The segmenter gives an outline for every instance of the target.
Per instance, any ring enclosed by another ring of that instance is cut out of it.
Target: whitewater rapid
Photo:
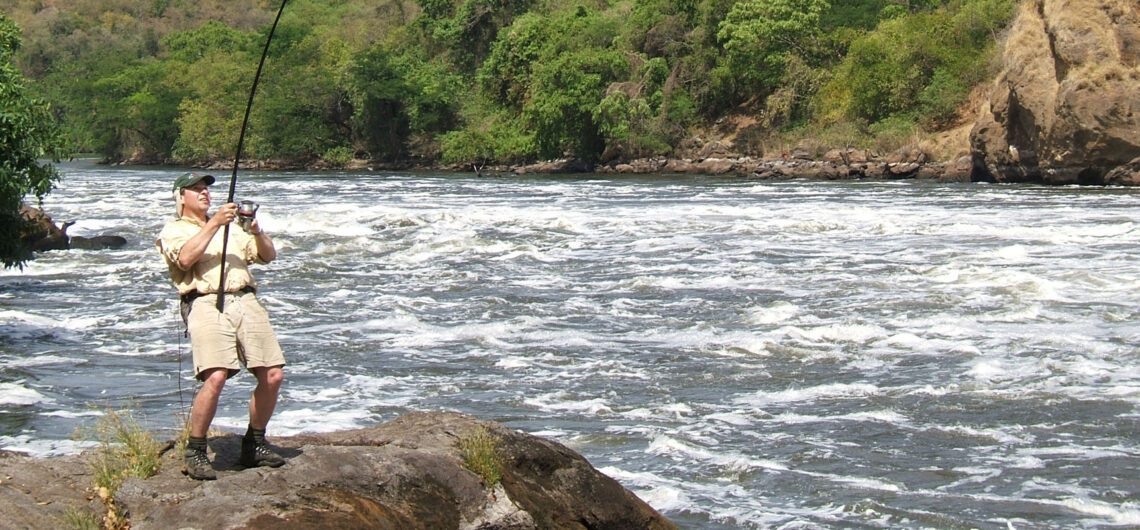
[[[491,178],[446,174],[293,172],[243,174],[237,198],[258,201],[260,222],[274,237],[281,257],[255,273],[290,364],[270,436],[375,425],[410,410],[456,410],[561,441],[685,528],[1092,528],[1140,526],[1140,435],[1137,428],[1140,393],[1140,249],[1134,216],[1140,197],[1130,189],[942,184],[915,182],[769,182],[701,177],[576,178],[567,176]],[[110,408],[133,408],[157,431],[177,429],[195,388],[174,295],[152,240],[172,211],[169,186],[181,168],[107,168],[79,162],[65,165],[65,178],[44,204],[57,220],[75,219],[72,235],[120,234],[131,242],[125,250],[46,252],[23,269],[0,272],[0,448],[45,456],[82,450],[72,435]],[[241,375],[230,383],[214,426],[234,431],[244,430],[251,377]]]

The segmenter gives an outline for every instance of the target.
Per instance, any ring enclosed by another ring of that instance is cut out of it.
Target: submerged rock
[[[121,236],[105,234],[89,237],[67,235],[67,231],[76,221],[65,221],[62,226],[56,226],[51,216],[41,210],[25,205],[21,207],[20,214],[24,220],[25,225],[21,233],[21,240],[26,247],[35,252],[75,249],[96,250],[118,249],[127,245],[127,240]]]

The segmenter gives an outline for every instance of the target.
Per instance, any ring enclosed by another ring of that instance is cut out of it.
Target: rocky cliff
[[[1140,5],[1134,0],[1026,0],[1002,44],[1002,71],[993,86],[991,96],[971,134],[972,179],[981,181],[1101,184],[1105,183],[1138,184],[1135,159],[1140,156]]]
[[[413,413],[377,427],[345,432],[271,439],[289,462],[280,469],[243,469],[237,464],[240,442],[238,435],[213,437],[210,444],[218,481],[194,482],[180,474],[180,450],[166,453],[160,473],[152,478],[127,480],[114,497],[115,504],[127,515],[130,527],[137,530],[179,528],[272,528],[276,530],[311,528],[474,529],[673,529],[674,525],[615,481],[595,470],[585,459],[560,444],[455,413]],[[42,459],[9,456],[0,459],[0,520],[6,528],[66,528],[69,514],[99,509],[89,469],[82,456]],[[492,441],[498,458],[499,482],[492,484],[466,466],[461,442],[481,433]]]

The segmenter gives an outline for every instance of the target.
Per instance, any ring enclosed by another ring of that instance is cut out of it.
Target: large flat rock
[[[152,478],[126,480],[114,500],[126,512],[132,529],[341,528],[453,529],[670,529],[676,526],[615,481],[594,469],[584,458],[560,444],[465,415],[441,412],[409,414],[370,429],[269,439],[288,460],[282,468],[243,469],[238,463],[240,437],[235,434],[211,438],[210,449],[219,480],[200,482],[183,476],[180,449],[164,454],[161,471]],[[0,519],[10,528],[66,527],[67,513],[81,510],[101,514],[103,509],[93,490],[94,481],[84,455],[45,459],[11,456],[0,458]],[[491,487],[464,466],[459,441],[483,432],[491,436],[501,461],[502,482]]]

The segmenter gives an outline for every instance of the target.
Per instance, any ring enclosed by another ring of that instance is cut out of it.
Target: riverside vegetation
[[[285,166],[338,167],[358,158],[375,164],[430,165],[514,164],[567,157],[588,162],[679,155],[696,140],[730,129],[735,152],[747,155],[778,154],[805,137],[826,146],[891,149],[957,126],[974,88],[995,76],[994,45],[1014,16],[1017,0],[743,0],[291,0],[276,32],[251,119],[244,155]],[[23,45],[13,57],[34,95],[49,103],[71,152],[94,152],[108,161],[200,165],[231,159],[253,72],[278,4],[274,1],[173,0],[56,2],[8,0],[3,13],[23,31]]]

